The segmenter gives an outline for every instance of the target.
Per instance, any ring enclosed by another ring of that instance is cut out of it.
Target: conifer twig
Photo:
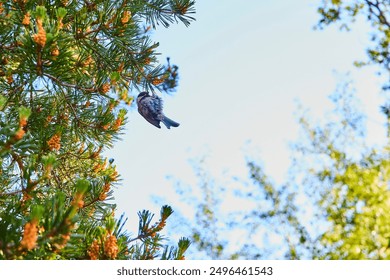
[[[86,88],[78,86],[79,85],[72,84],[62,81],[55,77],[49,74],[45,73],[43,75],[49,78],[59,84],[63,86],[69,87],[84,91],[89,92],[97,92],[97,89],[94,87]]]

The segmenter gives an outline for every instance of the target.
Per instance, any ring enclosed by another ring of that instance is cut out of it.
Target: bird
[[[169,130],[171,126],[173,127],[178,127],[179,123],[176,122],[165,116],[163,112],[163,100],[153,92],[151,96],[148,92],[141,92],[137,97],[136,102],[137,100],[138,111],[147,121],[158,128],[161,128],[160,123],[161,121]]]

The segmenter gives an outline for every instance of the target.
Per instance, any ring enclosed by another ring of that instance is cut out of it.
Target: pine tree
[[[112,196],[112,188],[119,185],[119,176],[115,166],[101,153],[118,139],[126,122],[126,108],[132,104],[133,98],[129,92],[143,90],[172,90],[177,84],[177,66],[160,66],[157,56],[158,43],[151,41],[149,30],[160,25],[167,27],[172,23],[180,21],[188,26],[193,19],[194,0],[156,0],[44,1],[18,0],[14,1],[0,1],[0,259],[181,259],[190,241],[181,238],[177,248],[168,248],[162,244],[163,238],[160,233],[172,211],[169,206],[162,206],[159,221],[152,225],[153,216],[149,211],[139,212],[140,226],[138,235],[132,239],[122,228],[126,220],[123,216],[118,220],[114,219],[115,206],[108,201]]]

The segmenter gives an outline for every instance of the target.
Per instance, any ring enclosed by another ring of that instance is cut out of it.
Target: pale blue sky
[[[369,38],[364,24],[358,24],[351,33],[341,32],[334,26],[322,31],[313,31],[319,16],[315,13],[320,1],[248,0],[244,1],[222,0],[200,1],[196,4],[196,21],[188,29],[181,24],[171,26],[168,30],[160,26],[154,33],[152,39],[160,42],[161,62],[167,56],[171,57],[171,61],[179,66],[180,79],[177,93],[173,96],[163,95],[166,115],[181,123],[180,127],[169,130],[156,128],[145,121],[134,108],[128,115],[129,121],[122,139],[108,155],[115,158],[115,163],[123,179],[122,184],[114,193],[118,207],[117,214],[125,212],[129,220],[126,228],[136,235],[138,228],[137,211],[148,209],[158,214],[161,205],[154,203],[150,196],[162,196],[175,210],[183,212],[190,211],[178,198],[170,181],[166,179],[166,175],[173,175],[187,183],[195,183],[195,178],[188,160],[203,154],[209,155],[208,165],[212,174],[218,178],[225,174],[245,176],[247,171],[244,162],[245,151],[249,149],[254,157],[261,159],[267,172],[274,176],[276,181],[282,181],[289,164],[288,143],[296,138],[298,125],[294,116],[297,106],[296,100],[312,110],[314,116],[321,116],[323,111],[329,109],[331,104],[327,96],[336,89],[337,77],[333,72],[345,73],[349,70],[365,109],[370,114],[368,130],[372,144],[383,135],[382,118],[378,109],[381,100],[378,93],[381,85],[380,78],[374,75],[375,68],[354,69],[353,61],[366,58],[365,51]]]

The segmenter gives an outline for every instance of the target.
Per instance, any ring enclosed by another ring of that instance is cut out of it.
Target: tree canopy
[[[266,173],[263,165],[252,159],[254,155],[248,155],[247,164],[249,179],[235,177],[229,182],[220,183],[207,172],[207,161],[202,160],[194,165],[201,195],[197,200],[191,197],[195,221],[184,228],[192,235],[193,244],[191,248],[195,255],[215,259],[370,259],[390,259],[389,211],[390,199],[390,128],[389,99],[382,105],[383,123],[388,129],[384,139],[377,140],[385,145],[368,146],[366,139],[365,122],[367,116],[362,113],[356,98],[353,82],[348,80],[341,83],[330,97],[334,104],[334,108],[329,117],[320,122],[314,122],[309,114],[301,111],[299,116],[300,136],[291,146],[292,162],[288,172],[288,179],[279,185]],[[347,1],[323,0],[318,9],[320,18],[316,27],[323,28],[331,24],[338,24],[342,30],[353,29],[353,22],[360,18],[369,22],[371,28],[367,50],[368,61],[355,63],[358,67],[368,64],[378,65],[382,74],[389,75],[390,5],[388,1],[363,1],[355,0]],[[179,181],[178,186],[187,196],[185,184]],[[226,210],[227,199],[231,202],[230,211]],[[388,90],[387,83],[379,90]],[[376,94],[371,91],[365,94]]]
[[[339,24],[340,29],[344,29],[349,30],[357,19],[362,18],[368,21],[372,28],[370,35],[371,42],[367,50],[368,60],[364,62],[356,62],[357,66],[373,63],[378,64],[383,67],[386,76],[390,70],[390,55],[389,51],[390,37],[390,7],[387,0],[350,0],[346,1],[342,0],[322,0],[322,2],[318,9],[321,18],[320,19],[317,26],[323,28],[331,24]],[[389,82],[384,85],[385,90],[389,88]]]

